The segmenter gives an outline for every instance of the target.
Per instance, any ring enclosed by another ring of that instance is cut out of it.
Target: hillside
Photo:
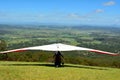
[[[56,68],[52,65],[54,64],[48,63],[31,62],[0,62],[0,80],[119,80],[120,78],[119,73],[120,75],[120,69],[114,68],[95,67],[79,65],[67,64],[65,64],[65,66],[60,68]]]

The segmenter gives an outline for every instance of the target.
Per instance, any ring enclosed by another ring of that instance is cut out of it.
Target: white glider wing
[[[108,52],[107,52],[99,50],[92,49],[80,47],[68,45],[60,43],[55,43],[57,44],[53,44],[40,46],[31,47],[18,49],[11,50],[0,52],[0,53],[4,53],[15,52],[19,52],[29,50],[37,50],[50,51],[77,51],[81,50],[93,52],[104,54],[115,55],[119,55],[114,53]]]
[[[33,50],[39,50],[52,51],[69,51],[82,50],[90,50],[92,49],[85,48],[74,46],[64,44],[58,43],[57,44],[43,45],[44,46],[31,47],[26,48],[24,49]]]

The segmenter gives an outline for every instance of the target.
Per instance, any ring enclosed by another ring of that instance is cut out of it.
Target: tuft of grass
[[[15,62],[1,61],[0,64],[0,80],[120,80],[120,69],[114,68],[97,67],[86,66],[80,65],[67,64],[66,63],[64,67],[57,68],[56,69],[52,63],[47,63],[31,62]]]

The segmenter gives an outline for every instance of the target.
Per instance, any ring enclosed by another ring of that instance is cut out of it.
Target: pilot
[[[63,58],[64,58],[62,54],[61,55],[60,51],[56,51],[58,52],[55,52],[54,56],[52,57],[54,57],[54,61],[55,67],[60,67],[62,65],[60,64],[64,64],[63,61],[62,57]]]

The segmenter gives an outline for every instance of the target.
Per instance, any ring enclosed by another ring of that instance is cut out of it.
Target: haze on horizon
[[[66,24],[74,24],[91,25],[120,25],[120,9],[119,11],[120,5],[120,1],[118,0],[81,0],[0,0],[0,23],[49,23]]]

